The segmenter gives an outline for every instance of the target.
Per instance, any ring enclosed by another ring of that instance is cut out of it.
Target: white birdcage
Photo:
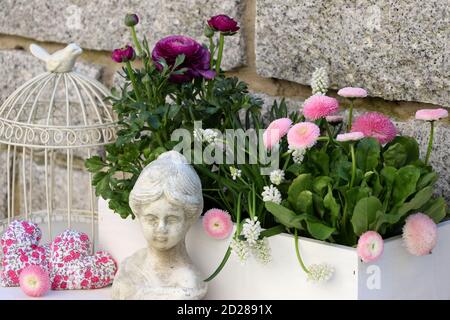
[[[45,50],[35,45],[29,46],[32,54],[46,63],[47,71],[33,78],[14,91],[4,102],[0,108],[0,143],[6,145],[7,205],[7,218],[3,219],[3,227],[13,219],[29,219],[39,223],[47,223],[47,240],[52,239],[52,225],[59,223],[69,228],[76,224],[86,224],[94,243],[97,214],[95,200],[90,174],[84,173],[85,181],[78,181],[74,174],[82,173],[84,168],[82,160],[97,152],[102,145],[115,142],[117,123],[110,104],[103,99],[110,95],[110,91],[99,82],[72,70],[76,59],[83,51],[75,44],[70,44],[65,48],[49,55]],[[73,198],[78,195],[87,198],[88,203],[74,204]],[[77,163],[81,170],[74,170]]]

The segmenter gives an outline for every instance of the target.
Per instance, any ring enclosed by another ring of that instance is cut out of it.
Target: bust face
[[[140,223],[145,237],[149,246],[162,251],[170,249],[179,243],[185,236],[189,226],[185,212],[180,206],[175,206],[168,202],[164,195],[157,200],[146,204],[138,205],[135,213]]]

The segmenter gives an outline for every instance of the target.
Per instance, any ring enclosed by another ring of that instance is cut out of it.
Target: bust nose
[[[158,222],[157,228],[156,231],[158,233],[163,234],[167,233],[167,225],[165,221],[165,219],[160,219]]]

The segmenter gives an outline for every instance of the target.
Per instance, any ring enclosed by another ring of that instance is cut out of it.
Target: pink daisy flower
[[[32,266],[25,267],[20,274],[19,281],[20,286],[24,293],[28,295],[28,296],[37,297],[43,296],[45,293],[49,291],[50,287],[50,281],[49,274],[41,267],[37,265],[30,265]]]
[[[384,242],[382,238],[378,232],[372,231],[367,231],[361,235],[358,241],[357,248],[357,253],[360,258],[365,262],[371,262],[376,261],[380,257],[383,252],[384,246]]]
[[[343,122],[344,117],[339,115],[333,115],[329,116],[326,116],[326,120],[328,123],[335,124]]]
[[[211,237],[217,239],[224,239],[228,237],[231,233],[233,229],[233,224],[229,213],[220,209],[215,208],[208,210],[205,214],[203,218],[203,226],[206,233]]]
[[[268,149],[272,149],[274,145],[278,143],[282,137],[284,137],[287,133],[293,122],[288,118],[281,118],[271,122],[268,127],[264,132],[263,137],[264,146]]]
[[[416,120],[435,121],[444,118],[448,117],[448,111],[442,108],[438,108],[436,109],[426,109],[418,110],[415,115]]]
[[[303,122],[295,125],[290,129],[287,135],[288,143],[290,147],[295,148],[306,149],[312,147],[316,143],[318,138],[320,135],[320,128],[316,124],[309,122]]]
[[[384,144],[389,142],[394,139],[397,133],[397,130],[395,126],[388,117],[382,114],[375,112],[370,112],[357,117],[353,124],[352,123],[351,132],[361,132],[367,137],[372,137],[378,140],[380,144]]]
[[[350,98],[362,98],[367,96],[367,92],[365,89],[357,87],[346,87],[341,89],[336,93],[340,96]]]
[[[311,120],[316,120],[333,114],[337,112],[339,108],[339,104],[337,100],[331,97],[319,95],[314,95],[305,100],[303,107],[303,113],[306,119]]]
[[[352,132],[350,133],[338,134],[336,138],[336,140],[340,142],[355,141],[362,140],[360,139],[364,138],[364,134],[361,132]]]
[[[437,227],[433,220],[425,214],[421,213],[418,213],[411,215],[406,219],[405,224],[403,228],[403,239],[408,252],[416,256],[421,256],[425,255],[430,254],[432,250],[435,246],[437,241]]]

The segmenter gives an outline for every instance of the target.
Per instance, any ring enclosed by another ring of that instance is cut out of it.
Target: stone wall
[[[56,1],[0,0],[0,103],[22,83],[44,70],[43,65],[27,53],[30,43],[38,43],[52,52],[63,47],[65,43],[76,42],[85,49],[79,64],[82,72],[98,79],[110,87],[117,82],[116,72],[119,66],[110,60],[110,50],[130,42],[130,37],[122,21],[126,12],[137,12],[142,20],[137,28],[139,34],[145,34],[151,46],[161,37],[171,34],[185,34],[205,42],[202,32],[205,20],[212,15],[225,13],[237,19],[242,29],[235,37],[227,37],[224,66],[228,73],[248,82],[252,92],[264,99],[267,105],[277,98],[286,97],[291,109],[300,108],[304,99],[310,95],[309,81],[312,71],[320,66],[328,68],[332,90],[330,94],[336,96],[336,89],[345,86],[359,86],[367,88],[370,96],[357,104],[358,111],[380,111],[393,116],[401,132],[416,136],[424,145],[428,131],[419,123],[413,121],[414,112],[422,107],[450,106],[450,86],[449,49],[450,37],[448,0],[376,0],[345,1],[341,0],[225,0],[219,1],[197,0],[132,0],[128,1],[110,0],[64,0]],[[437,192],[450,199],[449,143],[450,123],[447,119],[437,128],[435,150],[431,161],[441,175]],[[1,161],[0,212],[5,212],[6,176],[6,163]],[[89,200],[81,195],[76,201],[82,203]],[[84,181],[83,173],[77,171],[76,175]],[[4,150],[0,148],[0,158],[5,158]]]

